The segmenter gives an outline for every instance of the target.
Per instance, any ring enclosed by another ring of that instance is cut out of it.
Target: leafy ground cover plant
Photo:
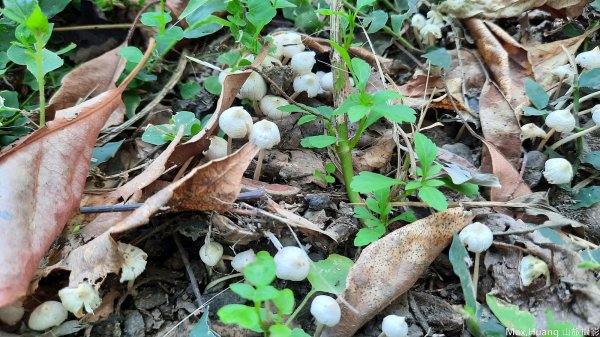
[[[173,140],[176,136],[179,128],[183,128],[184,132],[183,139],[188,139],[199,133],[202,129],[202,123],[195,117],[194,113],[187,111],[179,111],[169,120],[169,124],[155,125],[149,125],[142,135],[142,140],[153,145],[162,145]]]

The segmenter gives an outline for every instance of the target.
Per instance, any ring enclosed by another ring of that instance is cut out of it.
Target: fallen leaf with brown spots
[[[504,18],[519,17],[526,11],[544,6],[547,6],[555,10],[564,10],[566,15],[570,17],[579,16],[587,3],[591,2],[591,0],[586,0],[582,1],[578,0],[466,0],[464,1],[445,1],[439,7],[440,11],[450,14],[454,17],[462,19],[478,16],[486,18]]]
[[[331,337],[350,337],[364,324],[406,291],[410,289],[431,263],[451,241],[453,231],[459,231],[473,219],[473,214],[461,208],[454,208],[447,211],[434,214],[426,218],[421,219],[392,232],[365,248],[359,258],[351,269],[346,281],[346,287],[338,300],[342,309],[341,321],[336,326],[325,329],[322,336]],[[354,310],[350,309],[344,302],[347,302]]]

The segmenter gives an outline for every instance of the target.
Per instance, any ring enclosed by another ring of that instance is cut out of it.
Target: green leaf
[[[405,13],[400,15],[396,14],[392,14],[390,17],[391,24],[393,32],[400,34],[401,29],[404,22],[409,17],[408,13]]]
[[[279,107],[278,110],[285,112],[298,113],[306,113],[306,111],[302,109],[302,108],[295,105],[290,104],[288,105],[284,105]]]
[[[96,167],[101,164],[106,162],[110,159],[113,158],[116,153],[119,149],[123,142],[123,140],[119,141],[106,143],[102,146],[94,148],[91,161],[91,167]]]
[[[143,54],[140,49],[136,47],[130,46],[122,48],[121,48],[118,53],[119,55],[123,57],[129,62],[136,63],[136,64],[140,62],[143,58]]]
[[[164,53],[170,49],[170,48],[184,37],[184,33],[182,28],[178,26],[172,26],[163,32],[155,36],[156,42],[156,49],[160,54]]]
[[[373,5],[376,1],[377,0],[357,0],[356,5],[356,9],[359,10],[363,8],[364,7]]]
[[[228,52],[223,53],[217,58],[217,62],[227,65],[229,67],[234,67],[237,63],[241,56],[241,53],[238,51],[230,51]]]
[[[122,98],[126,108],[126,115],[128,119],[132,118],[135,114],[135,112],[137,108],[140,104],[141,102],[141,98],[139,94],[131,92],[127,92],[123,93]]]
[[[424,135],[420,133],[416,132],[414,135],[415,151],[423,169],[424,175],[426,177],[430,167],[436,157],[438,152],[437,147],[429,138]]]
[[[274,299],[275,298],[279,295],[279,291],[274,287],[270,285],[267,285],[263,286],[258,286],[254,295],[253,301],[256,302],[263,302]]]
[[[372,192],[383,189],[389,188],[396,185],[403,184],[405,183],[400,180],[392,178],[387,177],[383,175],[367,171],[363,171],[358,175],[353,177],[351,184],[351,188],[355,191],[361,193],[367,193]]]
[[[254,308],[245,305],[237,304],[228,304],[219,309],[217,313],[218,316],[221,321],[226,324],[236,324],[244,328],[252,330],[256,332],[262,332],[260,325],[260,320],[258,315]]]
[[[600,11],[600,0],[594,0],[593,2],[589,4],[589,5],[597,11]]]
[[[191,14],[200,9],[200,7],[206,4],[207,0],[190,0],[187,5],[183,11],[180,15],[178,19],[181,20],[185,19],[187,17]]]
[[[313,115],[304,115],[306,116],[302,116],[299,120],[298,118],[297,125],[299,125],[299,126],[315,120],[317,119],[317,117]]]
[[[25,49],[15,45],[12,45],[7,52],[9,59],[15,63],[21,65],[25,65],[30,73],[37,79],[38,75],[37,70],[37,64],[34,56]],[[43,76],[52,71],[57,69],[63,65],[63,61],[56,53],[44,48],[42,52],[42,76]]]
[[[355,206],[354,209],[354,217],[358,219],[366,219],[377,220],[377,219],[366,207],[362,206]]]
[[[367,28],[367,33],[372,34],[377,32],[383,28],[386,24],[388,19],[388,15],[385,11],[381,10],[375,10],[368,14],[368,16],[364,19],[363,23]]]
[[[435,48],[430,50],[422,56],[427,59],[431,65],[439,67],[445,69],[449,68],[452,60],[450,53],[446,49],[442,48]]]
[[[418,193],[418,197],[423,201],[433,208],[438,211],[443,211],[447,209],[448,205],[447,200],[443,193],[436,188],[426,186],[419,189]]]
[[[189,111],[178,111],[172,118],[172,124],[174,125],[173,129],[173,133],[176,133],[182,125],[184,128],[184,135],[188,136],[193,134],[192,130],[196,124],[197,125],[200,126],[200,122],[195,116],[195,114]]]
[[[243,298],[248,300],[252,300],[255,296],[256,291],[254,287],[246,283],[233,283],[229,285],[229,287],[233,292]]]
[[[590,88],[596,90],[600,89],[600,68],[595,68],[590,70],[582,72],[579,78],[579,85],[582,87]]]
[[[311,335],[310,335],[305,332],[300,328],[296,328],[294,329],[293,329],[291,334],[290,337],[311,337]]]
[[[433,187],[437,187],[445,185],[445,182],[441,180],[437,179],[428,179],[430,180],[426,180],[424,183],[425,186]]]
[[[354,245],[357,247],[362,247],[370,244],[376,241],[380,238],[385,234],[385,226],[382,224],[379,226],[368,228],[362,228],[358,231],[356,236],[354,240]]]
[[[180,87],[180,93],[182,98],[185,99],[189,99],[194,97],[200,92],[201,88],[200,84],[198,82],[194,81],[189,81],[185,83],[183,83]]]
[[[329,162],[327,163],[326,163],[324,167],[326,172],[330,174],[334,173],[336,171],[336,167],[333,163]]]
[[[210,330],[208,323],[209,310],[207,308],[202,315],[200,319],[191,332],[190,337],[216,337],[214,333]]]
[[[410,223],[416,221],[416,219],[414,211],[410,210],[408,210],[395,217],[390,220],[389,221],[390,224],[399,221],[404,221]]]
[[[272,5],[270,1],[260,0],[247,0],[248,12],[246,16],[247,20],[255,27],[260,30],[275,17],[276,13],[277,13],[275,9]]]
[[[244,276],[247,281],[255,286],[265,286],[271,284],[275,278],[276,268],[275,264],[273,259],[267,251],[261,251],[256,254],[256,260],[245,267],[243,271]]]
[[[49,34],[49,23],[47,18],[44,14],[39,6],[36,6],[34,10],[28,18],[25,23],[26,27],[35,35],[40,37]]]
[[[332,136],[322,135],[317,135],[319,136],[314,136],[306,137],[301,140],[301,145],[306,148],[324,148],[335,143],[336,141],[336,137]]]
[[[219,81],[218,77],[213,75],[206,78],[203,84],[205,89],[210,93],[219,96],[222,90],[222,86]]]
[[[486,302],[493,313],[506,328],[514,331],[516,335],[523,336],[531,336],[531,331],[535,331],[536,327],[535,318],[532,314],[526,311],[520,311],[518,307],[505,302],[487,293],[486,298]]]
[[[385,104],[390,100],[403,97],[403,95],[397,92],[389,90],[379,90],[373,95],[372,99],[374,103],[379,104]]]
[[[39,0],[39,7],[40,5],[42,11],[48,19],[52,18],[53,17],[57,14],[63,11],[66,6],[72,1],[70,0]]]
[[[561,234],[557,231],[551,228],[539,228],[538,230],[542,235],[548,239],[553,243],[559,245],[565,245],[566,241],[563,239]]]
[[[587,153],[583,156],[580,159],[581,162],[591,164],[596,170],[600,170],[600,151],[592,151]]]
[[[335,50],[339,53],[342,58],[346,63],[349,67],[352,67],[352,62],[349,54],[347,50],[335,42],[331,40],[328,40],[328,41]]]
[[[291,336],[292,331],[291,330],[287,325],[281,324],[275,324],[269,327],[269,336],[272,337],[287,337]]]
[[[280,290],[277,295],[272,300],[273,304],[277,307],[279,315],[288,315],[292,313],[294,309],[295,301],[294,295],[291,290],[286,288],[287,289]]]
[[[321,260],[312,264],[307,278],[312,287],[312,291],[317,291],[330,293],[339,295],[345,287],[346,283],[346,279],[350,269],[355,264],[352,260],[344,256],[336,254],[330,254],[327,259]]]
[[[18,23],[24,24],[27,19],[31,14],[35,8],[38,4],[36,0],[4,0],[3,2],[4,6],[2,14],[8,18]]]
[[[190,39],[203,37],[214,33],[220,30],[224,26],[230,25],[227,21],[212,15],[206,19],[201,21],[198,21],[186,28],[183,35],[186,38]]]
[[[350,122],[354,123],[359,121],[364,117],[366,116],[370,109],[369,107],[362,105],[353,105],[355,106],[351,106],[348,110],[348,115]]]
[[[549,331],[555,331],[559,332],[558,335],[554,335],[557,337],[584,337],[584,330],[580,328],[569,322],[555,321],[554,316],[552,310],[548,309],[546,315],[547,313],[547,320],[546,318],[547,323],[546,330]]]
[[[145,25],[150,27],[154,27],[163,28],[165,24],[171,22],[172,19],[170,14],[166,12],[165,13],[157,12],[147,12],[142,14],[140,21]]]
[[[416,120],[416,113],[414,109],[405,105],[393,105],[381,104],[381,105],[372,106],[372,110],[382,115],[395,122],[399,123],[403,123],[407,122],[414,123]]]
[[[544,110],[540,110],[527,106],[523,106],[522,108],[524,116],[543,116],[548,114],[548,111]]]
[[[465,300],[466,306],[477,310],[477,303],[474,295],[474,291],[471,276],[465,262],[470,260],[467,252],[456,232],[453,232],[453,240],[449,252],[449,258],[453,268],[454,273],[459,277],[463,293]]]
[[[149,125],[142,135],[141,139],[145,142],[150,144],[157,145],[164,145],[167,141],[165,137],[166,134],[170,134],[172,130],[166,125]]]
[[[599,202],[600,200],[600,186],[594,186],[590,187],[582,188],[578,193],[574,195],[574,199],[579,201],[570,208],[577,209],[585,207],[589,207]]]
[[[529,99],[534,106],[539,109],[544,109],[547,105],[549,101],[549,97],[545,90],[542,86],[531,79],[527,78],[525,81],[525,88],[526,94]]]
[[[351,58],[351,64],[352,72],[357,82],[357,86],[364,90],[371,74],[371,68],[369,64],[365,61],[359,58]]]
[[[446,187],[470,197],[475,196],[479,194],[479,187],[477,184],[469,183],[456,184],[448,177],[444,177],[440,179],[443,180]]]
[[[592,250],[588,249],[583,250],[579,252],[580,257],[585,261],[600,261],[600,248],[597,248]]]

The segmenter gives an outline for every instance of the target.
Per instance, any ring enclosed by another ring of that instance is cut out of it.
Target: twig
[[[121,132],[140,120],[152,111],[162,100],[175,86],[179,81],[184,72],[187,61],[187,57],[189,53],[187,49],[184,49],[178,61],[177,66],[168,82],[165,85],[152,101],[147,104],[141,111],[125,122],[115,127],[110,129],[110,133],[100,137],[96,142],[97,146],[104,145],[115,137]]]
[[[132,23],[124,23],[120,24],[109,24],[89,25],[71,26],[61,27],[57,27],[52,30],[55,32],[66,32],[70,31],[93,30],[99,30],[122,29],[129,29],[132,27]],[[142,24],[136,24],[135,28],[147,27]]]
[[[79,212],[83,214],[96,213],[124,212],[131,211],[136,209],[143,205],[143,203],[130,203],[128,204],[109,205],[97,206],[88,206],[80,207]]]
[[[519,234],[525,234],[544,228],[559,228],[564,226],[568,226],[568,224],[560,223],[561,224],[555,223],[552,224],[542,225],[526,229],[521,230],[517,230],[502,232],[494,232],[493,235],[496,236],[514,235]]]
[[[198,286],[198,282],[191,267],[189,260],[188,255],[180,241],[177,233],[175,231],[172,235],[175,242],[177,246],[179,251],[191,284],[193,292],[194,292],[198,306],[202,306],[203,304],[202,297]]]

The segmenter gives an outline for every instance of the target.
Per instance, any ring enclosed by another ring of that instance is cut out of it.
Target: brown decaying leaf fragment
[[[592,0],[493,0],[466,0],[464,1],[445,1],[439,6],[439,10],[450,14],[454,17],[462,19],[476,16],[487,18],[504,18],[519,17],[526,11],[544,6],[548,6],[552,9],[565,11],[567,16],[572,17],[580,15],[585,5]]]
[[[508,201],[531,193],[531,191],[527,184],[525,183],[519,173],[503,155],[491,144],[484,142],[491,158],[492,172],[498,179],[501,185],[501,188],[492,188],[490,194],[490,201]]]
[[[119,77],[122,73],[126,62],[117,52],[127,45],[123,44],[116,48],[107,52],[100,56],[86,62],[70,72],[61,80],[61,86],[57,92],[50,98],[46,111],[48,120],[53,119],[56,111],[69,108],[77,104],[79,100],[95,97],[111,89],[115,88],[115,84]],[[116,122],[122,121],[124,109],[118,109],[114,116],[111,116],[112,124]]]
[[[327,337],[350,337],[364,324],[411,287],[425,271],[429,265],[451,241],[453,231],[459,231],[473,219],[473,214],[461,208],[456,208],[443,212],[434,214],[399,229],[387,235],[364,249],[359,258],[351,269],[346,281],[346,287],[340,296],[357,311],[352,310],[338,298],[342,311],[341,320],[338,325],[325,329],[322,336]]]
[[[0,228],[5,235],[0,236],[0,264],[4,267],[0,271],[0,307],[12,302],[26,293],[29,282],[40,261],[65,224],[78,207],[87,175],[94,145],[100,130],[112,112],[122,103],[121,94],[149,56],[154,44],[151,40],[147,53],[134,72],[118,87],[94,98],[84,108],[77,106],[70,108],[78,117],[70,120],[56,119],[0,154],[0,218]]]

